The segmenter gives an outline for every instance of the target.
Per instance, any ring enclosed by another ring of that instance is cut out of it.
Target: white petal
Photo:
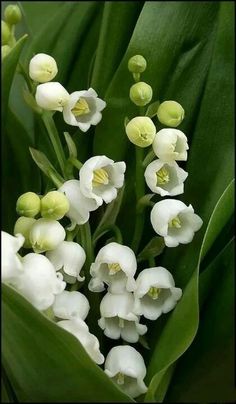
[[[1,242],[1,258],[2,278],[2,282],[9,283],[13,285],[17,284],[20,280],[20,276],[23,271],[23,267],[22,263],[20,259],[17,255],[18,250],[23,246],[24,242],[24,238],[21,234],[17,234],[15,237],[3,231],[1,233],[2,244]]]
[[[53,304],[53,309],[55,316],[61,319],[72,319],[76,317],[80,318],[84,321],[87,316],[90,308],[88,300],[81,292],[75,291],[70,292],[64,290],[61,294],[57,295]]]

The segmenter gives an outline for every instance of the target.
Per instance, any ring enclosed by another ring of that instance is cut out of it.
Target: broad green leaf
[[[174,363],[186,350],[192,342],[196,334],[199,321],[198,284],[199,269],[201,261],[206,253],[211,244],[213,229],[219,232],[219,228],[215,228],[215,223],[221,222],[222,227],[228,219],[225,214],[224,205],[224,201],[228,201],[229,189],[232,189],[232,182],[223,193],[220,200],[216,205],[210,219],[204,236],[199,255],[197,264],[192,276],[185,289],[182,297],[174,310],[171,314],[159,338],[150,361],[148,369],[148,378],[151,382],[147,397],[151,394],[155,398],[158,393],[153,386],[155,379],[157,382],[157,390],[160,382],[160,372],[163,372],[163,376],[170,365]],[[234,207],[232,197],[231,204],[228,205],[228,212],[232,214]],[[183,329],[182,324],[186,324]],[[173,339],[173,334],[176,337]]]
[[[134,401],[121,392],[116,386],[90,358],[76,338],[46,318],[10,287],[3,285],[2,289],[4,326],[3,331],[3,361],[7,374],[11,381],[18,400],[22,402],[89,402],[115,402],[130,402]]]
[[[2,120],[3,118],[2,126],[5,123],[7,115],[8,102],[11,86],[15,72],[21,52],[25,44],[26,38],[27,40],[27,35],[24,35],[23,37],[19,39],[14,47],[11,51],[4,59],[2,65],[2,82],[3,86],[2,99],[2,108],[3,106],[2,115]]]
[[[166,398],[166,402],[191,402],[193,399],[197,402],[231,402],[235,401],[236,395],[235,384],[233,379],[234,367],[233,355],[234,325],[234,301],[233,297],[234,259],[235,242],[231,240],[204,272],[200,276],[200,292],[204,294],[203,306],[201,314],[201,319],[197,335],[191,347],[181,359],[178,363],[170,386]]]
[[[138,256],[138,260],[140,261],[145,260],[151,257],[153,257],[153,258],[161,254],[163,251],[165,247],[165,243],[163,237],[159,237],[157,236],[153,238],[150,241],[144,248],[140,253]]]

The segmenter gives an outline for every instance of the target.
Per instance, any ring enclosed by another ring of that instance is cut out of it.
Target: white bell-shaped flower
[[[163,197],[164,196],[173,196],[181,194],[184,192],[184,182],[189,174],[177,165],[175,161],[166,163],[158,159],[150,163],[147,167],[144,174],[146,182],[149,188],[155,193],[159,194]]]
[[[39,53],[34,56],[31,60],[29,64],[29,75],[31,79],[37,82],[44,83],[54,79],[58,71],[57,65],[55,59],[49,55],[43,53]]]
[[[185,161],[187,160],[187,150],[189,149],[188,145],[187,138],[183,132],[177,129],[171,128],[166,128],[160,130],[156,135],[152,144],[154,152],[158,158],[165,162],[169,162],[174,160]]]
[[[46,110],[53,111],[57,111],[62,112],[63,108],[69,100],[69,94],[63,86],[58,82],[47,82],[49,83],[44,83],[37,86],[36,91],[35,98],[38,105],[42,108]]]
[[[78,291],[69,291],[63,290],[62,293],[58,294],[55,298],[52,308],[54,313],[57,318],[68,320],[76,318],[81,318],[79,319],[85,320],[88,314],[90,307],[88,300],[85,295],[84,295]]]
[[[57,190],[64,193],[69,201],[70,206],[69,210],[66,215],[71,221],[71,230],[76,226],[76,224],[80,225],[85,223],[89,220],[90,212],[95,210],[99,207],[95,200],[85,197],[82,193],[80,187],[80,181],[71,179],[66,182]]]
[[[98,321],[99,326],[104,330],[104,334],[108,337],[112,339],[119,339],[120,337],[127,342],[134,343],[138,341],[140,335],[144,335],[147,331],[147,327],[145,325],[139,324],[139,317],[134,312],[134,297],[133,293],[125,292],[121,294],[113,294],[108,292],[103,298],[100,305],[100,309],[101,317]]]
[[[64,241],[55,248],[55,249],[47,252],[46,254],[47,258],[51,261],[54,266],[56,271],[61,270],[63,274],[64,280],[69,283],[75,283],[76,279],[82,282],[85,278],[80,276],[80,272],[84,264],[86,259],[86,255],[84,250],[78,243],[71,241]]]
[[[199,230],[203,223],[201,218],[197,215],[194,212],[192,205],[187,206],[181,201],[173,199],[165,199],[155,204],[152,209],[150,218],[153,227],[157,234],[164,237],[165,244],[169,247],[175,247],[181,244],[186,244],[191,242],[194,236],[194,233]]]
[[[146,375],[146,367],[142,356],[136,349],[131,346],[127,345],[119,345],[121,346],[116,346],[111,349],[108,354],[104,365],[107,376],[111,378],[126,394],[133,398],[137,397],[142,394],[146,393],[147,387],[143,380]]]
[[[56,272],[52,264],[45,256],[38,254],[30,253],[22,258],[23,268],[22,281],[20,285],[17,289],[27,300],[39,310],[45,310],[49,308],[53,303],[56,295],[61,293],[66,287],[66,283],[62,279],[62,275]]]
[[[166,313],[173,309],[182,295],[182,290],[175,287],[175,283],[173,277],[170,272],[166,269],[162,267],[154,267],[145,269],[141,272],[139,274],[136,280],[137,288],[135,292],[135,306],[134,310],[136,314],[141,315],[150,320],[156,320],[162,313]]]
[[[62,225],[58,221],[49,219],[39,218],[32,226],[30,232],[29,237],[33,250],[37,253],[41,253],[46,251],[53,250],[60,244],[61,244],[64,239],[66,234],[64,229]]]
[[[100,351],[99,342],[97,338],[97,337],[90,333],[88,327],[84,321],[79,318],[75,318],[77,319],[69,320],[64,320],[57,322],[57,326],[58,325],[72,334],[78,339],[84,348],[85,350],[94,362],[100,365],[104,362],[104,357]]]
[[[2,282],[10,284],[14,286],[18,284],[20,280],[21,275],[23,271],[23,267],[21,259],[17,254],[17,253],[24,243],[24,236],[18,233],[15,237],[7,233],[8,232],[1,231],[1,271]]]
[[[106,245],[100,249],[94,263],[93,262],[91,266],[90,271],[92,278],[89,284],[89,289],[92,291],[96,291],[97,288],[101,289],[102,287],[101,281],[102,282],[109,286],[109,291],[112,293],[122,293],[126,289],[129,291],[133,291],[136,286],[135,282],[134,277],[137,267],[137,263],[135,255],[133,251],[128,247],[115,242],[113,242]]]
[[[109,203],[117,197],[117,189],[122,187],[124,182],[124,175],[126,168],[126,164],[123,162],[118,162],[114,163],[114,161],[110,159],[105,156],[95,156],[87,160],[83,165],[80,170],[80,184],[82,193],[88,198],[94,198],[99,206],[105,201],[105,203]]]
[[[106,107],[106,103],[98,97],[97,93],[91,87],[87,90],[73,92],[69,97],[69,101],[64,107],[63,112],[63,116],[66,123],[73,126],[78,126],[81,131],[85,132],[89,129],[91,125],[97,125],[101,121],[102,117],[101,111]]]

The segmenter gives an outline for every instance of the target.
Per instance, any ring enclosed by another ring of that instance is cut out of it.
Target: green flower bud
[[[21,21],[22,15],[20,9],[17,5],[9,5],[5,8],[4,15],[5,19],[8,24],[13,25],[14,25]]]
[[[177,127],[183,120],[185,115],[185,111],[184,110],[180,104],[174,101],[166,101],[162,103],[161,103],[158,109],[157,114],[158,120],[163,124],[170,127]]]
[[[147,66],[147,63],[144,57],[140,55],[136,55],[132,57],[131,57],[128,62],[128,68],[130,72],[135,73],[140,73],[144,72]]]
[[[133,103],[138,106],[144,106],[148,104],[151,101],[153,93],[152,88],[151,86],[144,82],[139,82],[135,84],[130,88],[130,98]]]
[[[36,222],[36,219],[30,217],[26,217],[23,216],[19,217],[15,224],[14,231],[14,235],[21,234],[24,236],[25,240],[23,247],[26,248],[32,248],[31,242],[30,241],[29,236],[31,229],[32,225]]]
[[[1,47],[1,53],[2,51],[1,56],[2,54],[2,60],[10,53],[11,49],[11,47],[7,45],[5,45]]]
[[[140,147],[144,148],[150,146],[153,142],[156,132],[156,128],[151,119],[148,117],[139,116],[134,118],[130,121],[129,122],[126,127],[126,133],[130,141],[134,144]]]
[[[64,216],[69,210],[69,206],[70,208],[69,202],[66,196],[62,192],[56,191],[52,191],[48,193],[41,199],[41,214],[43,218],[46,218],[55,220],[59,220],[64,217]]]
[[[16,210],[19,215],[29,217],[34,217],[39,213],[40,209],[40,200],[39,196],[35,193],[31,192],[29,192],[22,194],[18,199],[16,205]]]
[[[8,44],[8,42],[10,38],[11,34],[8,24],[4,21],[2,19],[1,24],[1,39],[2,45],[4,45]]]

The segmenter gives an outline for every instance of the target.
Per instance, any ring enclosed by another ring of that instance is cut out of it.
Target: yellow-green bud
[[[151,86],[144,82],[139,82],[135,84],[130,88],[130,98],[133,103],[138,106],[144,106],[148,104],[151,101],[153,93],[152,88]]]
[[[8,24],[4,21],[2,19],[1,24],[1,39],[2,45],[4,45],[8,44],[8,42],[10,38],[11,34]]]
[[[19,215],[29,217],[34,217],[39,213],[40,209],[40,200],[39,196],[35,193],[31,192],[29,192],[22,194],[18,199],[16,205],[16,210]]]
[[[70,208],[69,202],[67,198],[62,192],[56,191],[52,191],[48,193],[41,199],[41,214],[43,218],[45,218],[55,220],[59,220],[64,217],[64,216],[69,210],[69,206]]]
[[[144,148],[150,146],[153,142],[156,132],[156,128],[151,119],[148,117],[139,116],[134,118],[130,121],[129,122],[126,127],[126,133],[130,141],[134,144],[140,147]]]
[[[14,235],[19,234],[19,233],[23,235],[25,239],[25,241],[23,247],[26,248],[32,248],[32,246],[29,237],[30,232],[32,225],[37,221],[34,218],[21,216],[22,217],[19,217],[15,224],[14,229]]]
[[[8,5],[5,9],[4,14],[5,20],[8,24],[13,25],[14,25],[21,21],[22,15],[20,9],[17,5]]]
[[[136,55],[132,57],[131,57],[128,62],[128,68],[130,72],[135,73],[140,73],[144,72],[147,66],[147,63],[144,57],[140,55]]]
[[[185,112],[181,105],[175,101],[166,101],[162,103],[161,103],[158,109],[157,114],[158,120],[163,124],[170,127],[177,127],[183,121],[185,114]]]
[[[1,47],[1,52],[2,60],[10,53],[11,49],[11,47],[7,45],[5,45]]]

